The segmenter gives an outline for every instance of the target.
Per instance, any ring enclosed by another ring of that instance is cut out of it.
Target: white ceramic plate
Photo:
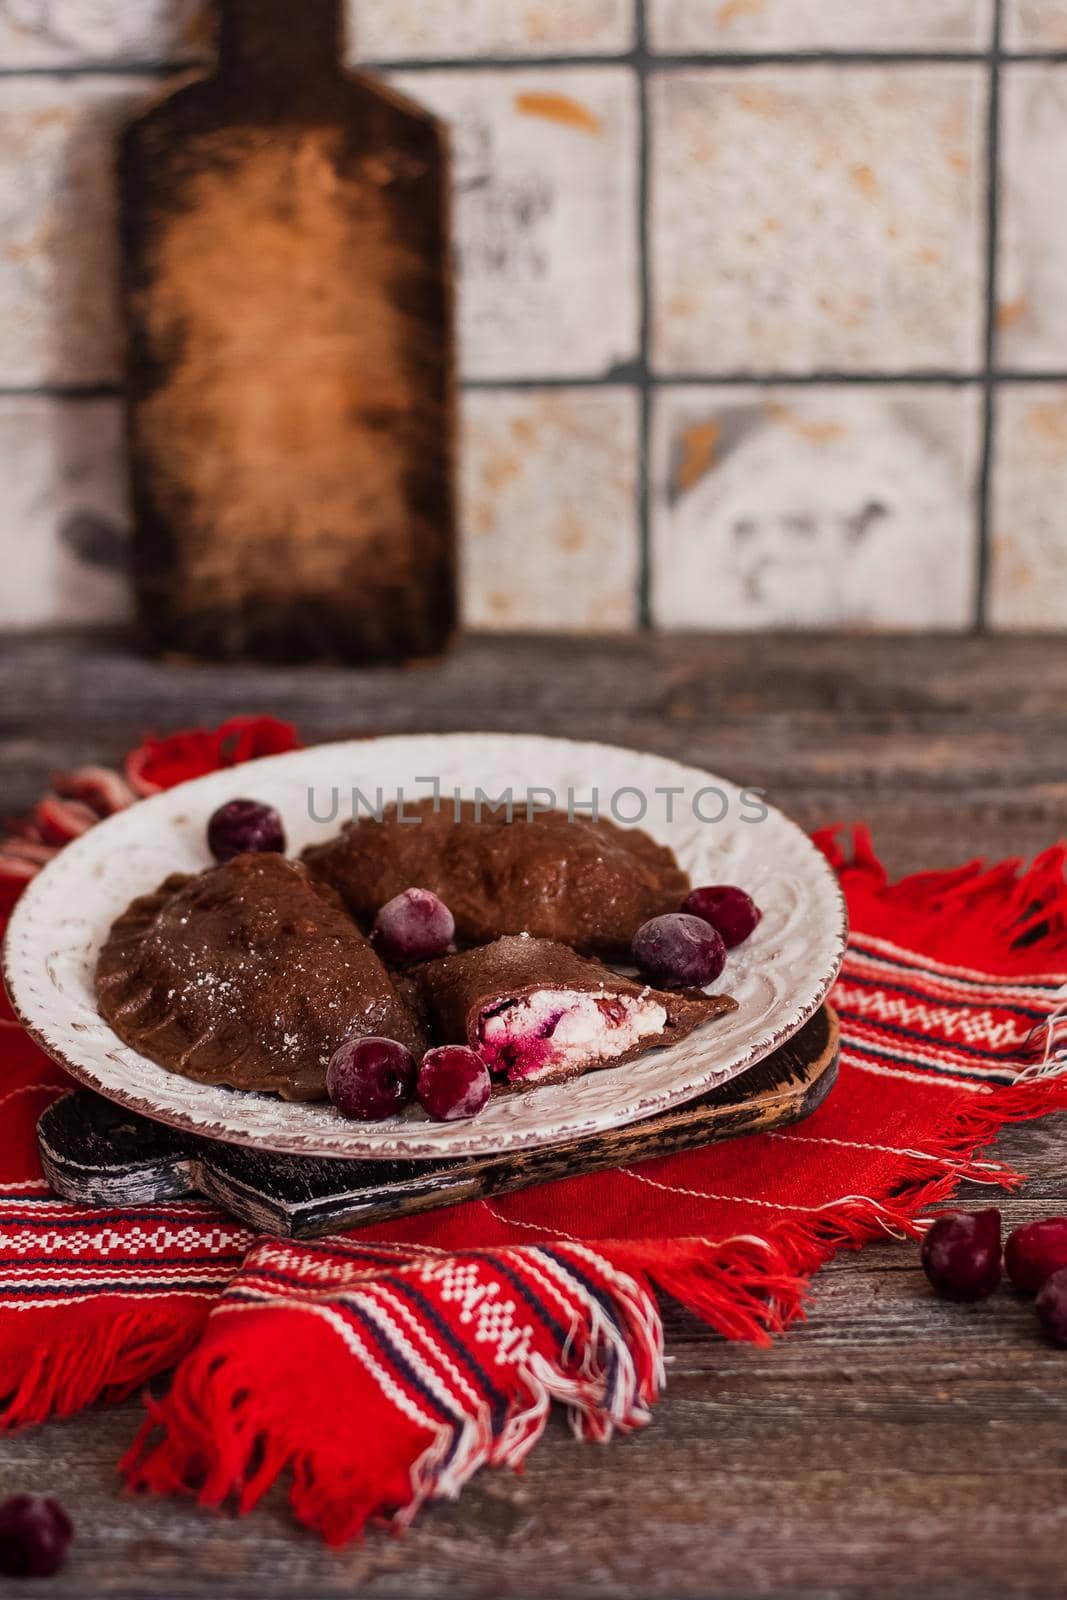
[[[4,978],[17,1013],[37,1041],[81,1083],[142,1114],[195,1134],[280,1152],[325,1157],[423,1158],[498,1152],[556,1143],[626,1124],[678,1104],[735,1076],[791,1037],[827,997],[843,956],[847,916],[834,874],[800,828],[772,808],[758,821],[756,805],[730,782],[662,758],[598,744],[526,736],[461,734],[349,741],[273,757],[207,776],[147,800],[107,820],[67,847],[29,886],[14,909],[4,948]],[[348,1123],[327,1104],[290,1104],[271,1096],[201,1085],[169,1072],[121,1043],[95,1010],[93,976],[98,950],[113,920],[135,896],[153,889],[168,873],[209,866],[205,823],[218,804],[241,795],[272,803],[284,815],[291,851],[332,835],[351,812],[353,788],[375,805],[379,786],[387,803],[399,788],[410,801],[429,793],[429,778],[438,778],[443,796],[499,795],[510,786],[517,805],[546,805],[551,790],[560,806],[597,797],[601,813],[631,822],[644,802],[643,827],[672,848],[695,882],[732,882],[750,891],[765,913],[754,935],[731,954],[716,987],[737,997],[738,1012],[702,1027],[676,1046],[562,1084],[496,1097],[477,1119],[433,1124],[418,1111],[378,1124]],[[331,818],[335,790],[340,814]]]

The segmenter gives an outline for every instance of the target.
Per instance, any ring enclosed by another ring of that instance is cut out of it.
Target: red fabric
[[[161,739],[149,735],[125,760],[126,779],[139,796],[147,796],[175,786],[179,783],[249,760],[290,751],[299,745],[294,727],[271,717],[233,717],[214,730],[195,729],[176,733]]]
[[[7,838],[0,838],[0,916],[7,916],[23,886],[63,846],[105,817],[136,801],[183,782],[241,762],[299,748],[294,726],[270,717],[234,717],[214,729],[183,730],[163,738],[148,736],[125,760],[125,776],[106,768],[90,766],[53,778],[53,785],[28,815],[10,822]]]
[[[257,1239],[204,1204],[183,1202],[120,1214],[72,1206],[48,1195],[35,1152],[34,1121],[65,1081],[4,1012],[0,1021],[5,1119],[0,1137],[0,1388],[9,1429],[136,1389],[149,1375],[179,1363],[124,1463],[131,1486],[249,1508],[286,1471],[295,1515],[333,1543],[352,1537],[371,1518],[403,1523],[426,1498],[455,1493],[481,1464],[518,1464],[540,1434],[551,1401],[565,1405],[578,1432],[600,1440],[644,1422],[663,1381],[657,1293],[673,1294],[726,1337],[764,1341],[802,1313],[809,1275],[838,1249],[884,1233],[915,1234],[921,1212],[948,1199],[963,1176],[1011,1188],[1021,1176],[979,1154],[1004,1122],[1067,1107],[1057,1023],[1067,977],[1064,852],[1056,848],[1024,871],[1018,863],[925,874],[890,885],[861,829],[848,856],[831,831],[817,837],[844,885],[854,930],[835,1000],[844,1022],[840,1080],[827,1102],[799,1127],[406,1219],[372,1232],[300,1245]],[[165,751],[150,772],[179,771]]]

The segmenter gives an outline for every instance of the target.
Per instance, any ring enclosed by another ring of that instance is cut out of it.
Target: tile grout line
[[[650,148],[648,48],[646,0],[634,0],[635,47],[633,52],[638,100],[638,163],[637,196],[639,324],[639,345],[636,369],[639,401],[637,480],[638,560],[636,606],[638,628],[647,632],[652,626],[651,472],[650,467],[652,414],[651,339],[650,182]]]
[[[0,400],[21,399],[48,399],[72,401],[119,398],[124,394],[124,386],[116,381],[103,381],[82,383],[75,382],[69,383],[58,382],[34,384],[0,384]]]
[[[908,67],[918,65],[989,65],[992,52],[982,49],[940,50],[822,50],[654,52],[643,44],[631,50],[500,56],[495,55],[357,59],[345,63],[349,70],[386,73],[445,71],[502,72],[629,66],[651,73],[659,71],[741,69],[765,66],[811,67],[828,66]],[[211,56],[197,58],[137,61],[97,59],[78,62],[0,66],[0,79],[163,76],[211,70]],[[1060,49],[998,52],[999,60],[1012,62],[1067,64],[1067,51]]]
[[[985,370],[968,373],[872,373],[694,373],[648,373],[648,389],[773,389],[865,389],[914,387],[918,389],[965,389],[984,386]],[[462,378],[459,387],[466,392],[506,392],[510,390],[594,389],[638,389],[642,378],[637,363],[603,373],[578,373],[566,378]],[[0,397],[4,400],[118,400],[125,391],[119,382],[49,383],[39,384],[0,384]],[[1017,371],[1012,368],[995,368],[991,376],[996,385],[1067,384],[1067,370]]]
[[[657,52],[640,50],[535,55],[378,58],[346,62],[349,70],[388,73],[436,71],[520,71],[643,65],[649,73],[660,71],[738,69],[772,65],[793,67],[848,66],[978,65],[991,63],[990,50],[868,50],[842,51]],[[0,79],[124,77],[164,76],[211,69],[211,56],[164,60],[97,60],[0,66]],[[1055,49],[1007,52],[998,50],[1000,62],[1067,64],[1067,50]]]
[[[636,363],[607,372],[569,377],[523,376],[460,379],[462,392],[487,392],[572,391],[597,388],[639,390],[644,382],[652,393],[662,388],[819,387],[917,387],[984,388],[986,381],[985,369],[968,372],[842,372],[836,371],[793,373],[649,373],[645,381]],[[85,383],[0,384],[0,399],[50,399],[70,401],[121,398],[125,389],[120,382],[105,381]],[[1027,371],[994,368],[990,376],[995,387],[1006,385],[1067,385],[1067,370]]]
[[[996,363],[998,294],[1001,47],[1003,23],[1003,0],[994,0],[992,46],[989,69],[986,168],[985,315],[982,384],[983,400],[982,423],[982,446],[977,489],[977,527],[975,625],[978,632],[987,633],[991,565],[992,505],[997,379]]]
[[[643,46],[630,50],[499,56],[494,55],[356,59],[345,63],[350,70],[388,73],[461,70],[474,72],[622,66],[644,67],[648,71],[693,69],[712,70],[780,65],[789,67],[852,66],[976,65],[990,62],[990,51],[981,49],[939,50],[822,50],[654,52]],[[211,69],[211,56],[196,58],[140,61],[96,59],[83,61],[0,66],[0,78],[164,76]],[[1067,50],[1000,52],[1001,59],[1012,61],[1067,63]]]

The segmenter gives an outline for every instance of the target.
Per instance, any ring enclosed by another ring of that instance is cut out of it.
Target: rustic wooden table
[[[65,1574],[33,1592],[86,1597],[449,1597],[824,1597],[923,1600],[1063,1596],[1067,1528],[1067,1354],[1041,1342],[1028,1307],[1009,1296],[971,1308],[934,1301],[909,1246],[889,1243],[837,1259],[819,1278],[812,1317],[769,1352],[723,1342],[668,1306],[669,1389],[645,1432],[603,1448],[575,1444],[557,1420],[521,1475],[483,1472],[458,1503],[431,1508],[402,1540],[371,1536],[363,1547],[332,1555],[293,1528],[281,1495],[242,1522],[204,1515],[180,1503],[124,1500],[113,1467],[135,1428],[136,1402],[0,1443],[0,1494],[25,1488],[59,1493],[78,1524],[78,1542]],[[1017,640],[673,638],[602,642],[470,639],[436,667],[380,672],[224,670],[150,664],[99,638],[0,639],[0,811],[30,803],[54,768],[117,756],[143,732],[218,720],[237,710],[269,710],[295,719],[307,740],[371,731],[478,729],[541,731],[625,743],[682,758],[759,786],[805,824],[865,818],[893,872],[948,865],[971,855],[1030,855],[1063,832],[1067,797],[1067,649],[1059,641]],[[1011,1224],[1067,1205],[1066,1126],[1056,1118],[1005,1135],[997,1153],[1034,1175],[1019,1195],[1001,1202]]]

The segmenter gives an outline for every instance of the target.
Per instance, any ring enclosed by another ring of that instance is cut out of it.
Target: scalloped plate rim
[[[806,846],[805,860],[826,898],[821,971],[808,974],[803,999],[795,998],[785,1021],[762,1030],[724,1066],[712,1065],[724,1022],[711,1022],[678,1045],[567,1082],[495,1098],[483,1116],[468,1123],[440,1123],[402,1118],[368,1126],[346,1123],[329,1110],[330,1128],[309,1130],[307,1113],[325,1108],[189,1082],[126,1048],[92,1009],[95,1026],[158,1087],[155,1094],[129,1087],[129,1069],[111,1053],[104,1056],[118,1074],[89,1059],[78,1033],[57,1023],[34,993],[27,968],[27,932],[40,910],[82,866],[105,858],[109,839],[135,829],[139,833],[168,818],[167,840],[173,839],[185,798],[219,791],[241,779],[241,789],[255,788],[256,774],[268,781],[292,768],[362,756],[384,747],[393,752],[429,745],[452,749],[470,746],[482,756],[492,747],[511,753],[581,754],[586,760],[658,766],[676,777],[681,773],[738,797],[743,791],[729,779],[657,754],[606,743],[527,734],[482,732],[403,734],[342,740],[262,758],[187,781],[109,817],[72,842],[29,883],[11,913],[0,957],[4,983],[16,1014],[29,1035],[77,1081],[129,1109],[191,1134],[282,1154],[331,1159],[431,1159],[507,1152],[566,1142],[634,1122],[681,1104],[745,1071],[790,1039],[827,998],[844,958],[848,914],[837,877],[802,828],[775,807],[767,806],[776,833]],[[652,1094],[636,1091],[634,1069],[651,1062],[654,1070],[706,1043],[707,1067],[678,1074],[677,1081]],[[221,1120],[214,1124],[173,1100],[176,1084],[179,1097],[220,1097]],[[550,1108],[575,1103],[574,1089],[593,1082],[606,1093],[580,1096],[604,1103],[576,1118]],[[520,1125],[495,1134],[485,1120],[494,1107],[522,1106]],[[268,1112],[268,1126],[247,1113],[251,1103]],[[532,785],[531,775],[516,774],[514,783]],[[769,950],[763,959],[772,964],[781,951]],[[729,964],[722,985],[731,990]],[[132,892],[146,892],[153,884],[144,883]]]

